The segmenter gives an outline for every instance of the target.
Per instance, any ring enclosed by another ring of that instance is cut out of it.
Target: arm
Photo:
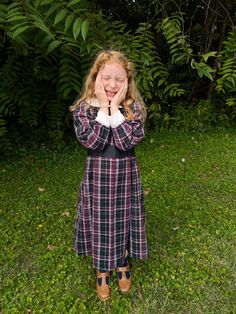
[[[74,126],[76,135],[81,144],[87,148],[91,148],[91,149],[100,151],[106,146],[108,139],[110,131],[110,126],[109,117],[103,112],[99,110],[97,116],[95,120],[90,117],[86,110],[86,102],[82,101],[80,105],[75,111],[73,115],[74,121]]]
[[[140,104],[134,102],[133,107],[134,115],[134,119],[131,121],[126,120],[125,118],[120,111],[118,111],[110,117],[111,127],[114,139],[114,143],[117,148],[123,151],[129,150],[139,143],[143,138],[144,136],[144,126],[142,121]]]

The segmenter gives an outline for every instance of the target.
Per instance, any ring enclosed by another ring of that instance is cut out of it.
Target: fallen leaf
[[[215,170],[219,170],[220,168],[219,164],[212,164],[212,168]]]
[[[68,211],[66,211],[62,213],[62,216],[70,217],[70,212]]]
[[[47,247],[49,251],[53,251],[56,247],[56,246],[52,244],[48,244],[48,247]]]
[[[172,228],[173,231],[177,231],[180,227],[181,226],[177,226]]]
[[[44,225],[40,224],[37,226],[37,230],[41,229],[43,226]]]
[[[144,195],[147,196],[152,190],[149,188],[148,188],[144,190]]]
[[[40,192],[44,192],[45,190],[45,188],[43,187],[39,187],[38,190]]]
[[[45,173],[45,168],[43,167],[41,167],[37,170],[41,173]]]

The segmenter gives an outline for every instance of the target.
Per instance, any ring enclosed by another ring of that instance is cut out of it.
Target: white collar
[[[90,106],[99,108],[100,106],[99,100],[96,98],[98,97],[94,97],[92,98],[88,101],[86,102],[88,102]],[[119,107],[119,108],[123,108],[120,104]]]

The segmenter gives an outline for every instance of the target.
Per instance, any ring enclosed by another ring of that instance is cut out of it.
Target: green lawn
[[[136,150],[139,161],[145,195],[147,218],[147,229],[149,244],[149,259],[145,261],[131,260],[133,283],[132,291],[126,296],[119,294],[114,273],[112,277],[112,295],[110,301],[102,302],[97,299],[95,287],[95,273],[90,258],[78,258],[73,251],[73,228],[76,212],[75,207],[77,190],[83,174],[86,152],[79,146],[55,153],[44,150],[26,153],[17,159],[1,163],[0,202],[0,313],[54,313],[169,313],[236,313],[236,236],[236,131],[214,130],[204,134],[199,133],[191,134],[179,132],[171,133],[149,134]]]

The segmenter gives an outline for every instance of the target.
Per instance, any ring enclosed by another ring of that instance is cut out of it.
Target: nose
[[[115,79],[111,79],[109,82],[109,87],[113,89],[116,87],[116,83]]]

